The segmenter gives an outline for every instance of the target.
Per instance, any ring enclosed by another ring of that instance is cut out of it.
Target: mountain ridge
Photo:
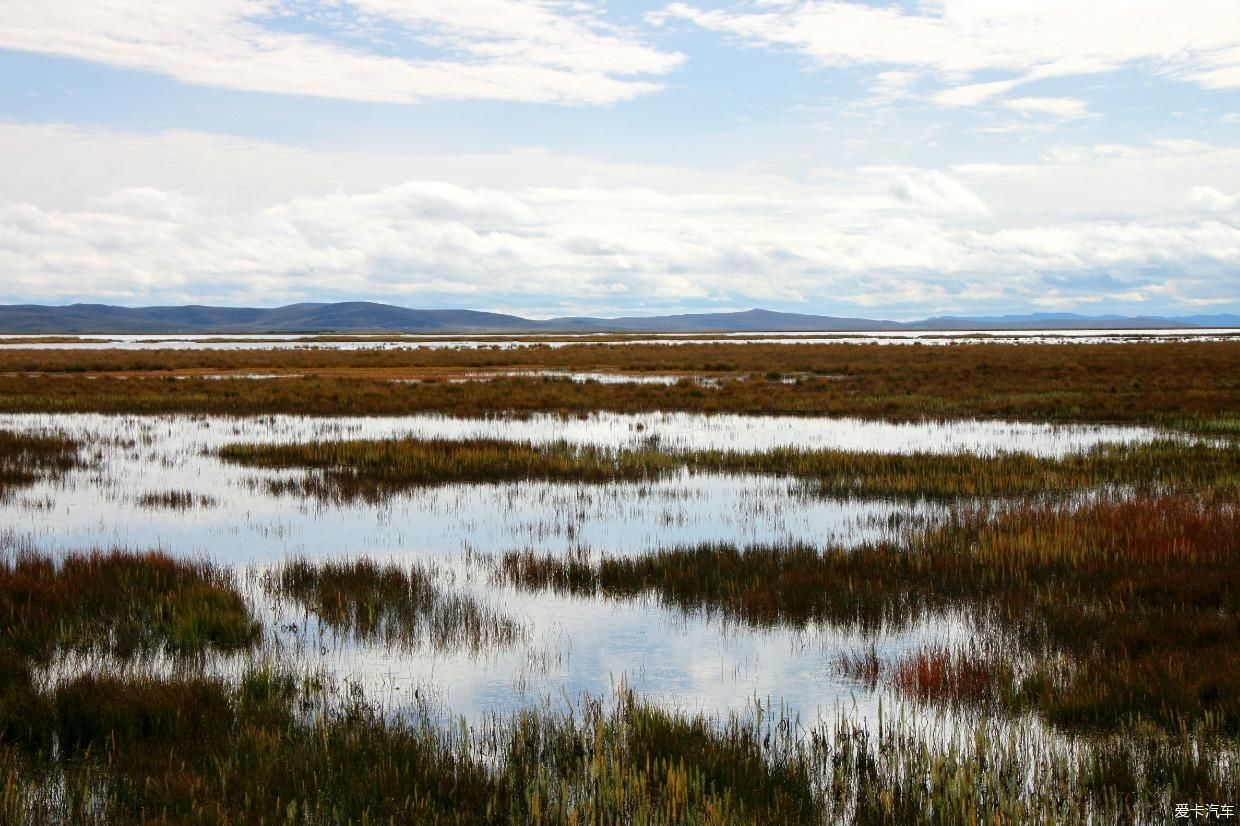
[[[1182,316],[1087,316],[1070,313],[1039,313],[992,316],[939,316],[908,322],[781,312],[758,308],[742,311],[605,318],[588,316],[530,319],[508,314],[462,309],[437,310],[408,308],[373,302],[306,303],[267,308],[196,305],[129,307],[100,304],[45,305],[0,305],[0,334],[168,334],[359,333],[533,333],[818,332],[1073,329],[1143,329],[1173,327],[1240,327],[1240,314],[1222,314]]]

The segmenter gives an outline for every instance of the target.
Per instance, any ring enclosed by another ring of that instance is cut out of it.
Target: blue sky
[[[176,0],[153,6],[132,0],[0,4],[0,303],[271,304],[361,298],[422,307],[469,307],[534,315],[650,313],[754,307],[890,318],[1038,311],[1164,314],[1240,312],[1240,5],[1230,0],[1038,0],[942,0],[873,4],[843,0],[606,3],[579,0]]]

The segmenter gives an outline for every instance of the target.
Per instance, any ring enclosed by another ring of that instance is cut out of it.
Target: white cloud
[[[1228,195],[1208,186],[1195,186],[1190,191],[1190,200],[1194,205],[1211,212],[1230,212],[1240,207],[1240,194]]]
[[[899,174],[893,182],[892,192],[898,200],[911,204],[921,205],[936,210],[950,213],[955,212],[982,217],[988,216],[990,212],[983,200],[958,181],[940,172],[931,170],[910,174]]]
[[[1082,221],[1100,219],[1139,222],[1177,222],[1190,213],[1202,217],[1200,206],[1185,199],[1191,187],[1207,181],[1221,192],[1240,190],[1240,148],[1183,140],[1158,140],[1142,145],[1054,145],[1045,150],[1039,162],[1008,164],[956,164],[949,171],[1011,222]]]
[[[606,26],[590,8],[554,0],[430,0],[414,4],[384,0],[295,4],[272,0],[185,0],[153,4],[129,0],[59,0],[53,3],[0,2],[0,48],[64,56],[167,75],[188,83],[244,90],[378,102],[411,103],[432,99],[484,99],[573,104],[611,103],[655,91],[659,84],[642,78],[664,74],[683,62],[683,55],[662,52],[641,43],[633,34]],[[398,46],[435,56],[411,58],[363,36],[344,41],[283,30],[276,24],[299,15],[344,34],[364,34],[372,28],[397,35]]]
[[[1003,104],[1008,109],[1027,115],[1048,115],[1064,119],[1074,119],[1086,117],[1090,114],[1086,101],[1074,98],[1059,98],[1021,97],[1005,100]]]
[[[0,155],[29,147],[23,164],[0,167],[0,300],[45,302],[92,298],[127,303],[271,303],[309,299],[366,298],[400,303],[534,309],[548,314],[590,309],[770,304],[839,310],[881,306],[886,314],[925,315],[949,309],[1017,309],[1040,297],[1086,295],[1092,273],[1107,273],[1106,294],[1127,302],[1138,294],[1184,305],[1226,303],[1234,289],[1229,275],[1240,265],[1240,215],[1187,208],[1183,180],[1209,180],[1228,191],[1240,190],[1238,151],[1183,140],[1142,147],[1064,147],[1044,162],[1022,166],[967,165],[948,170],[901,168],[818,171],[806,180],[740,172],[714,173],[602,163],[543,153],[472,156],[377,155],[296,149],[191,133],[148,135],[0,124]],[[95,175],[72,180],[73,190],[40,190],[70,159]],[[1047,274],[1082,276],[1080,291],[1047,281]],[[261,190],[240,191],[237,180],[263,180]]]
[[[873,102],[880,103],[887,103],[912,96],[912,88],[918,80],[918,76],[915,72],[899,71],[884,71],[877,74],[874,82],[871,87],[871,94]]]
[[[664,18],[679,18],[731,36],[742,44],[795,49],[824,67],[871,66],[894,67],[930,73],[949,85],[932,97],[944,105],[974,105],[1036,80],[1100,73],[1137,65],[1211,89],[1240,89],[1240,5],[1231,0],[1195,0],[1189,4],[1170,0],[1004,0],[944,0],[920,5],[917,11],[840,0],[760,0],[739,6],[708,10],[678,1],[664,10]],[[977,74],[1010,73],[1008,78],[973,82]]]

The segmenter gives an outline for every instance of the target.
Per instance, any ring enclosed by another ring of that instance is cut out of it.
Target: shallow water
[[[0,335],[0,348],[89,350],[93,349],[146,350],[326,349],[347,350],[442,348],[472,349],[489,348],[507,349],[538,346],[554,348],[583,344],[665,344],[740,343],[798,344],[829,343],[897,345],[947,345],[959,343],[1106,343],[1234,340],[1240,338],[1240,330],[1225,328],[1169,328],[1137,330],[1075,329],[1039,330],[881,331],[877,332],[668,334],[637,336],[616,343],[605,338],[613,334],[552,335],[554,340],[540,341],[511,335],[412,335],[403,337],[398,333],[369,336],[352,336],[346,341],[317,340],[312,336],[290,334],[244,335],[185,334],[173,335],[81,335],[73,341],[39,342],[40,335]]]
[[[462,589],[521,623],[525,635],[515,646],[474,655],[466,651],[403,651],[319,635],[317,623],[286,603],[281,609],[252,589],[271,626],[297,625],[276,637],[310,667],[322,665],[392,700],[419,690],[453,713],[474,716],[587,692],[603,696],[621,680],[644,696],[685,710],[744,711],[755,700],[786,703],[808,721],[855,701],[863,714],[875,710],[879,698],[836,672],[837,657],[874,641],[885,658],[928,641],[961,642],[970,632],[963,617],[947,616],[869,637],[826,627],[756,629],[660,606],[657,601],[578,598],[492,585],[487,557],[520,549],[558,556],[579,549],[615,555],[704,542],[846,544],[872,539],[913,519],[935,519],[937,505],[866,499],[835,500],[803,495],[795,481],[776,477],[681,474],[655,482],[586,485],[553,483],[461,484],[411,490],[381,502],[338,506],[269,494],[267,480],[300,477],[300,472],[249,469],[221,462],[211,451],[231,442],[275,442],[404,436],[464,438],[477,436],[632,447],[655,440],[664,447],[760,449],[783,445],[854,450],[955,452],[1013,450],[1056,456],[1104,442],[1145,441],[1167,435],[1148,428],[1045,425],[989,421],[895,424],[860,420],[679,414],[463,419],[429,415],[389,418],[0,415],[0,430],[59,431],[85,440],[98,455],[92,467],[22,490],[0,504],[0,524],[12,535],[53,553],[98,547],[161,548],[173,554],[210,557],[250,577],[294,554],[316,559],[369,555],[379,560],[418,561],[441,569],[445,587]],[[195,505],[184,509],[143,507],[141,496],[170,490],[189,492]]]

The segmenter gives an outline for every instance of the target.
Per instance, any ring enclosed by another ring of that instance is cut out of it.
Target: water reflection
[[[574,334],[522,337],[503,334],[489,335],[413,335],[387,334],[322,337],[293,334],[236,335],[192,334],[157,336],[148,334],[86,335],[45,340],[41,335],[0,335],[0,346],[12,348],[86,350],[96,349],[141,350],[331,349],[335,350],[436,349],[502,349],[624,343],[641,344],[765,343],[770,344],[814,344],[949,345],[959,343],[1111,343],[1233,340],[1240,337],[1240,331],[1229,328],[1166,328],[1137,330],[1089,329],[1012,330],[896,331],[833,333],[780,333],[770,332],[633,336],[617,341],[614,334]]]
[[[288,557],[347,559],[364,553],[378,560],[432,565],[445,586],[519,622],[523,632],[514,644],[482,650],[432,646],[416,650],[334,631],[296,603],[275,601],[258,586],[250,589],[277,646],[296,653],[308,669],[323,666],[383,697],[431,692],[454,714],[473,715],[522,707],[544,698],[606,693],[620,680],[652,700],[689,710],[723,712],[747,708],[754,697],[783,700],[808,720],[855,700],[863,713],[876,708],[879,696],[838,670],[839,655],[872,642],[888,657],[929,644],[964,644],[972,632],[967,618],[950,612],[919,617],[905,626],[864,633],[811,622],[802,628],[743,626],[661,606],[650,598],[613,599],[523,590],[492,580],[478,557],[525,549],[553,557],[584,548],[614,556],[636,554],[660,547],[722,541],[741,545],[855,543],[937,514],[935,504],[807,497],[787,478],[682,474],[655,482],[597,485],[542,483],[458,485],[412,490],[378,503],[331,507],[266,494],[263,482],[289,473],[239,468],[220,462],[211,451],[231,442],[273,442],[402,436],[483,437],[632,446],[654,439],[665,447],[762,449],[777,446],[894,451],[1022,450],[1052,457],[1108,441],[1148,441],[1164,434],[1149,428],[1069,426],[983,421],[895,424],[860,420],[680,414],[463,419],[426,415],[394,418],[214,417],[154,417],[83,415],[0,415],[0,429],[28,432],[61,431],[89,443],[95,461],[56,480],[42,481],[0,506],[0,524],[46,551],[97,547],[162,548],[177,555],[202,555],[250,573],[252,583]],[[161,491],[174,491],[185,507],[152,507]]]

